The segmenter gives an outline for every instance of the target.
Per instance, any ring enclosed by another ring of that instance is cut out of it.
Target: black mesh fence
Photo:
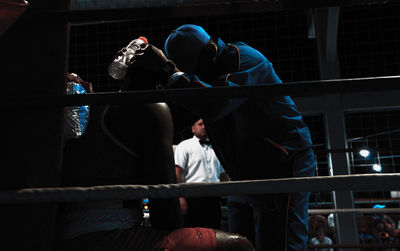
[[[117,81],[108,76],[107,68],[115,53],[131,40],[140,36],[147,36],[149,42],[162,49],[164,41],[171,31],[183,24],[190,23],[201,25],[214,37],[218,36],[227,42],[243,41],[262,52],[274,65],[275,70],[284,82],[319,80],[317,42],[310,33],[309,10],[305,9],[263,12],[215,16],[207,15],[192,17],[162,18],[154,17],[150,19],[101,23],[85,23],[72,25],[71,30],[69,72],[75,72],[94,84],[94,90],[98,92],[117,91],[119,87]],[[360,6],[341,7],[340,11],[337,43],[341,77],[348,78],[400,75],[400,3],[386,3]],[[400,133],[396,131],[399,127],[399,111],[385,111],[381,112],[365,112],[346,114],[346,122],[349,147],[357,150],[365,146],[371,149],[371,159],[361,157],[357,151],[349,153],[352,173],[363,173],[376,172],[374,164],[381,165],[381,172],[399,172],[400,167],[399,154]],[[306,116],[305,120],[311,129],[317,161],[317,175],[329,175],[324,130],[324,121],[322,116]],[[375,193],[355,193],[356,200],[361,201],[368,198],[383,200],[393,198],[389,190]],[[317,207],[329,206],[332,200],[329,193],[314,193],[310,200]]]

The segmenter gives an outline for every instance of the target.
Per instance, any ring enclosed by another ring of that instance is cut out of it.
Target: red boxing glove
[[[216,250],[217,244],[216,235],[213,229],[205,228],[201,228],[195,227],[197,228],[184,228],[178,229],[172,232],[165,237],[162,243],[158,246],[164,249],[176,251],[184,251],[188,250],[195,251],[201,251]]]

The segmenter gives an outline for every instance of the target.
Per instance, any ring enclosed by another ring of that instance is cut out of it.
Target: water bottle
[[[137,50],[138,50],[148,43],[147,39],[142,36],[138,38],[133,40],[123,49],[122,54],[116,57],[113,62],[109,65],[108,70],[109,75],[113,78],[117,80],[123,79],[126,75],[129,64],[130,61],[135,54]]]

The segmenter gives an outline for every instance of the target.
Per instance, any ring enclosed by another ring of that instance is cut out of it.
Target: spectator
[[[316,230],[316,233],[317,235],[311,239],[310,244],[313,245],[332,245],[332,241],[329,237],[325,236],[325,232],[324,227],[323,225],[319,225]],[[331,248],[316,248],[313,250],[318,251],[332,251],[335,249]]]
[[[396,224],[389,215],[388,215],[384,213],[377,213],[372,216],[375,224],[375,228],[378,234],[377,233],[380,242],[382,243],[386,243],[388,244],[396,242],[397,236],[398,238],[399,232],[397,228],[396,230]],[[387,206],[377,204],[372,207],[378,209],[386,208],[385,207]]]
[[[376,230],[373,217],[369,215],[357,215],[357,222],[358,232],[360,243],[365,244],[374,244],[378,243],[378,239],[379,239],[377,230]]]
[[[327,220],[323,215],[313,215],[309,217],[309,229],[311,238],[317,236],[317,229],[321,227],[322,227],[325,233],[328,231],[328,227]]]
[[[194,102],[185,106],[203,118],[208,133],[218,158],[229,175],[234,180],[313,176],[315,171],[315,163],[309,131],[291,98],[286,96],[255,100],[239,99],[222,100],[213,102],[211,100]],[[166,57],[161,50],[151,45],[145,51],[139,60],[145,68],[167,73],[163,81],[168,88],[197,88],[224,86],[243,86],[263,84],[278,84],[282,83],[268,60],[261,53],[242,42],[227,44],[220,39],[214,41],[202,27],[195,25],[183,25],[171,33],[165,43]],[[245,198],[255,218],[256,246],[257,250],[306,250],[308,235],[307,213],[309,192],[295,192],[290,194],[258,195],[250,195]]]
[[[207,135],[202,118],[192,125],[192,129],[193,137],[182,142],[175,148],[175,159],[177,182],[182,183],[207,182],[229,181],[229,177],[225,172],[214,152]],[[220,197],[201,197],[185,198],[181,197],[180,202],[181,208],[184,215],[185,226],[190,227],[198,226],[219,229],[221,228],[221,206]]]

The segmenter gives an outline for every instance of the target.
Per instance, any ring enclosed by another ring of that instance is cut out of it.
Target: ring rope
[[[7,110],[21,108],[27,109],[60,106],[97,105],[119,105],[153,103],[162,102],[181,102],[194,103],[207,97],[207,100],[218,100],[232,98],[241,98],[245,97],[253,99],[261,99],[267,97],[272,97],[288,95],[294,97],[313,96],[338,93],[347,93],[369,91],[375,91],[400,90],[400,76],[388,76],[386,77],[356,78],[352,79],[343,79],[325,80],[301,82],[292,82],[284,84],[263,84],[247,86],[229,87],[197,88],[171,89],[165,90],[143,91],[112,92],[96,93],[91,93],[84,95],[75,94],[69,95],[39,95],[27,97],[3,97],[1,103],[1,110]]]
[[[15,190],[4,190],[0,191],[0,204],[10,204],[62,202],[68,202],[110,200],[130,200],[146,198],[192,197],[207,196],[218,196],[254,194],[301,192],[311,192],[349,190],[357,191],[376,190],[400,190],[400,174],[359,174],[357,175],[344,175],[312,177],[256,180],[235,181],[212,183],[192,183],[149,185],[117,185],[82,187],[44,188],[31,188]]]
[[[310,249],[315,249],[320,250],[324,248],[338,249],[341,248],[355,248],[359,249],[364,248],[380,248],[377,250],[381,250],[385,248],[398,248],[400,244],[396,243],[389,244],[383,243],[373,243],[371,244],[328,244],[308,245],[306,246]]]
[[[309,209],[308,212],[310,214],[329,214],[333,213],[337,214],[344,213],[351,213],[364,214],[383,213],[400,213],[400,208],[341,208],[339,209]]]

